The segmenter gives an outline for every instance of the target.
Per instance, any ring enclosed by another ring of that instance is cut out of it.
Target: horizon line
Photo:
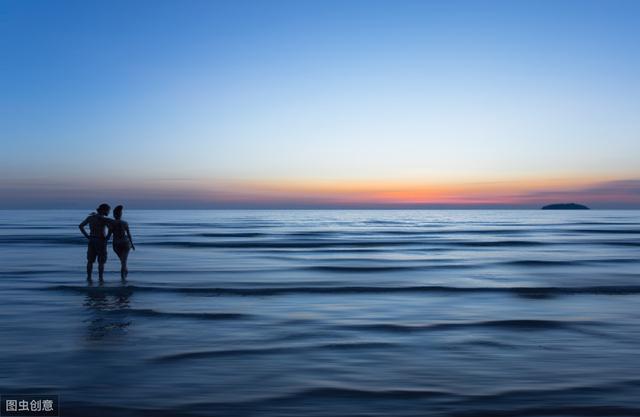
[[[375,211],[427,210],[440,211],[459,210],[463,211],[484,210],[494,210],[499,211],[503,210],[542,211],[542,207],[502,206],[494,206],[490,207],[482,206],[471,207],[455,206],[440,207],[426,206],[395,206],[391,207],[369,206],[337,206],[331,207],[327,206],[287,207],[272,207],[266,206],[262,207],[250,206],[224,207],[209,207],[195,206],[173,207],[155,207],[135,206],[129,207],[125,205],[125,210],[146,210],[171,211],[190,210],[225,211],[243,210],[252,211],[270,210],[277,211],[312,211],[319,210],[362,211],[366,210]],[[86,210],[90,211],[95,209],[90,207],[68,206],[63,207],[0,207],[0,211],[20,211],[57,210]],[[588,207],[587,210],[562,209],[544,210],[545,211],[587,211],[592,210],[601,211],[605,210],[628,211],[639,211],[640,207]]]

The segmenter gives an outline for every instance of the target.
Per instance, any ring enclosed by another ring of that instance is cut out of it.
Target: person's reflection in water
[[[90,283],[87,289],[84,305],[92,316],[84,321],[88,324],[88,332],[87,339],[91,340],[98,341],[110,336],[125,335],[131,323],[129,319],[130,298],[132,290],[123,285],[119,287],[104,287],[104,283],[100,282],[98,287],[95,287]]]

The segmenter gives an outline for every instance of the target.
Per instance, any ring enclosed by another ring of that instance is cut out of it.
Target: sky
[[[535,208],[548,203],[579,202],[598,208],[640,208],[640,2],[631,0],[429,1],[309,1],[94,1],[0,0],[0,208],[91,208],[103,201],[139,208]]]

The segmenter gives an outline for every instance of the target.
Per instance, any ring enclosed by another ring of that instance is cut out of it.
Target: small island
[[[587,210],[590,208],[584,205],[573,203],[563,203],[561,204],[553,204],[547,205],[542,207],[542,210]]]

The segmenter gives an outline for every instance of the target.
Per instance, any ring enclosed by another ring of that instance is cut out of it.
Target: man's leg
[[[87,249],[87,267],[86,265],[87,273],[87,281],[91,281],[92,277],[93,262],[94,263],[95,262],[97,254],[94,246],[91,239],[89,239]]]
[[[99,279],[101,281],[103,281],[104,269],[104,263],[100,262],[98,265]]]
[[[106,241],[101,241],[99,247],[97,251],[98,253],[97,259],[98,261],[98,265],[99,279],[101,281],[103,281],[104,269],[105,264],[107,260],[107,248]]]

